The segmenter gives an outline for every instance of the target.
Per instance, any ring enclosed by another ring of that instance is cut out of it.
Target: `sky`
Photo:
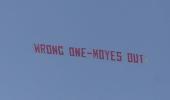
[[[169,0],[1,0],[0,3],[0,71],[0,99],[3,100],[170,100],[170,80],[169,76],[170,64],[170,45],[170,11]],[[118,62],[114,63],[109,61],[89,58],[71,57],[67,55],[59,56],[35,53],[33,46],[36,43],[56,45],[64,45],[65,48],[72,47],[89,48],[99,48],[107,50],[116,50],[124,52],[132,52],[142,54],[144,55],[144,63],[140,64],[127,63],[126,61]]]

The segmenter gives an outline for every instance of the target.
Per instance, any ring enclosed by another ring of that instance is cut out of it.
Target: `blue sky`
[[[5,100],[169,100],[170,85],[169,70],[170,44],[170,13],[169,0],[30,0],[26,1],[20,0],[0,0],[0,43],[1,47],[0,52],[0,99]],[[145,55],[145,62],[142,64],[131,64],[124,62],[120,63],[116,63],[88,58],[88,59],[65,56],[39,55],[35,54],[33,47],[33,43],[61,44],[67,47],[73,46],[77,47],[94,48],[100,48],[108,50],[118,50],[124,52],[133,52],[143,54]]]

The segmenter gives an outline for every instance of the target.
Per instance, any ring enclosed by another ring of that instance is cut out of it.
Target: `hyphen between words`
[[[38,54],[46,54],[53,55],[62,56],[66,55],[74,57],[80,57],[85,58],[90,57],[94,59],[105,60],[109,60],[113,62],[123,62],[121,61],[125,60],[130,63],[135,63],[139,64],[144,62],[144,55],[135,53],[131,53],[129,52],[125,54],[124,54],[120,51],[109,50],[99,49],[94,49],[96,48],[89,50],[91,49],[84,48],[70,47],[66,48],[62,45],[58,45],[44,44],[34,44],[33,47],[35,53]],[[65,49],[67,50],[65,53]]]

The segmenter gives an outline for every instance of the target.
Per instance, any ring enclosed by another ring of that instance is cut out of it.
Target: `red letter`
[[[132,53],[129,53],[127,54],[128,58],[128,62],[131,62],[132,64],[133,60]]]
[[[63,46],[58,46],[59,53],[60,55],[64,55]]]
[[[34,47],[35,53],[40,53],[40,47],[38,43],[38,45],[34,44]]]
[[[103,50],[99,50],[99,57],[100,59],[104,59],[104,51]]]
[[[45,44],[40,44],[41,49],[41,53],[45,53]]]
[[[97,49],[93,49],[93,58],[97,58],[98,60],[98,50]]]
[[[138,54],[133,54],[134,63],[138,63]]]
[[[122,52],[117,52],[117,61],[120,61],[121,63],[122,59]]]
[[[47,54],[52,54],[52,52],[51,45],[46,45]]]
[[[143,55],[140,55],[140,58],[142,64],[143,62]]]
[[[106,53],[107,60],[109,60],[109,54],[110,52],[106,50],[105,51],[105,55]]]
[[[69,51],[70,56],[75,56],[74,53],[74,49],[75,48],[71,47],[70,46]]]
[[[115,61],[115,54],[114,56],[115,51],[111,51],[111,60],[114,61]]]
[[[56,55],[58,54],[58,47],[56,46],[52,46],[52,53]]]
[[[76,56],[80,57],[81,53],[81,49],[79,48],[74,48],[75,54]]]
[[[83,57],[87,57],[85,55],[85,52],[86,48],[82,48],[81,50],[82,52],[81,56]]]

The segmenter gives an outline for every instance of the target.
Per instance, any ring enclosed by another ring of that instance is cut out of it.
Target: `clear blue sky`
[[[0,100],[170,100],[170,48],[170,0],[1,0],[0,3]],[[125,52],[133,52],[140,53],[145,55],[145,62],[142,64],[130,64],[125,62],[119,63],[112,63],[108,61],[96,60],[88,58],[88,59],[65,56],[38,55],[34,53],[33,46],[34,42],[35,43],[61,44],[67,47],[72,46],[90,48],[98,48],[118,50]]]

